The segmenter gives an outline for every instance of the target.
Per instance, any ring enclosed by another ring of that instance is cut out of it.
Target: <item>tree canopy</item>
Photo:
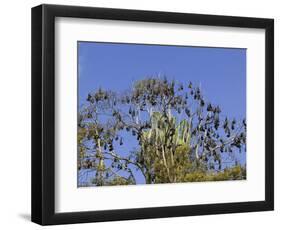
[[[135,174],[136,170],[140,171],[146,184],[165,183],[174,183],[196,181],[234,180],[246,178],[246,166],[241,164],[235,157],[235,153],[246,154],[246,120],[237,120],[223,115],[220,106],[207,102],[199,86],[194,86],[192,82],[180,83],[163,78],[150,77],[145,79],[134,82],[132,88],[124,92],[115,92],[101,88],[88,94],[85,105],[79,110],[78,127],[78,170],[91,169],[95,174],[90,183],[85,186],[119,185],[138,184]],[[126,146],[129,136],[137,141],[136,148],[120,152],[120,146]]]

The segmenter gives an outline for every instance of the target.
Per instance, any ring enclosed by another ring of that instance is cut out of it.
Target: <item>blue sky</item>
[[[151,76],[165,75],[170,79],[174,79],[179,82],[187,83],[191,80],[194,85],[201,85],[202,92],[207,101],[220,105],[223,114],[238,119],[242,119],[246,117],[246,49],[220,48],[177,46],[170,46],[131,44],[109,43],[83,42],[78,42],[78,68],[79,90],[79,105],[83,104],[89,92],[97,90],[99,87],[116,91],[122,91],[131,87],[133,81]]]

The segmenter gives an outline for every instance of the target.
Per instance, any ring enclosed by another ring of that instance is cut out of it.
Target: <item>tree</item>
[[[222,118],[220,107],[206,101],[200,87],[196,87],[190,82],[186,84],[170,81],[165,78],[156,78],[152,77],[135,82],[131,90],[121,93],[100,89],[88,94],[87,102],[79,111],[78,134],[78,169],[90,168],[97,173],[92,181],[94,185],[136,184],[136,179],[133,172],[140,170],[147,184],[156,183],[172,183],[190,181],[221,180],[234,179],[244,179],[246,175],[245,167],[240,165],[235,159],[234,154],[237,150],[243,154],[246,149],[246,120],[239,121],[226,117]],[[125,140],[128,135],[135,138],[138,144],[136,149],[126,153],[120,151],[117,146],[125,145]],[[224,157],[229,159],[231,167],[225,167]]]

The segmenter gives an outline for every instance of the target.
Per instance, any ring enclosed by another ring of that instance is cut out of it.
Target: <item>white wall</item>
[[[40,1],[31,0],[27,1],[2,1],[0,16],[1,31],[0,40],[0,107],[0,129],[1,151],[0,176],[1,180],[0,205],[0,223],[1,229],[17,228],[22,229],[38,229],[39,226],[30,222],[30,167],[30,122],[30,111],[31,107],[30,98],[30,8],[43,2]],[[273,227],[281,223],[281,207],[280,198],[281,182],[280,178],[281,168],[279,164],[281,157],[279,153],[281,149],[280,141],[281,135],[281,123],[279,118],[281,114],[280,92],[281,82],[277,76],[281,73],[278,64],[280,60],[280,18],[281,20],[279,1],[269,0],[257,1],[234,0],[230,1],[222,0],[204,0],[188,1],[173,0],[168,1],[160,0],[141,0],[137,1],[127,0],[109,0],[105,1],[101,0],[92,1],[80,0],[57,0],[55,1],[45,1],[45,3],[77,5],[150,10],[175,11],[182,12],[231,15],[240,16],[265,17],[275,18],[275,104],[275,144],[275,188],[275,203],[276,211],[272,212],[249,213],[194,217],[187,217],[164,219],[88,224],[66,226],[71,229],[79,229],[83,227],[87,229],[97,228],[102,229],[129,229],[136,228],[142,229],[149,228],[170,229],[174,227],[204,229],[245,229],[264,228]],[[65,226],[56,226],[55,229],[63,229]]]

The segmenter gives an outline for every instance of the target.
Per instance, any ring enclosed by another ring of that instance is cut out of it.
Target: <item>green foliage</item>
[[[134,184],[134,181],[129,179],[129,181],[127,178],[119,177],[114,177],[112,180],[108,181],[106,185],[130,185]]]
[[[241,166],[235,166],[233,167],[224,169],[223,171],[217,172],[195,172],[187,174],[183,180],[185,182],[193,182],[212,181],[216,181],[235,180],[242,180],[246,179],[246,168]]]

